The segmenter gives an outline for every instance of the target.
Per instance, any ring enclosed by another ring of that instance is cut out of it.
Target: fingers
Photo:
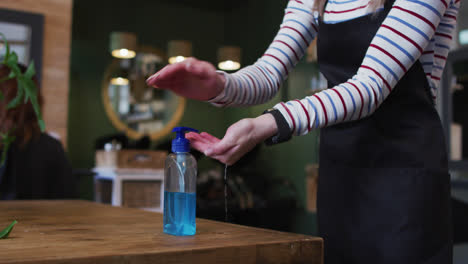
[[[173,80],[175,78],[179,77],[184,74],[185,70],[185,66],[179,63],[175,64],[167,65],[162,69],[148,78],[146,82],[147,84],[148,85],[157,88],[166,82]]]
[[[239,154],[238,149],[238,147],[234,147],[222,154],[221,155],[211,156],[211,158],[215,159],[227,165],[232,165],[238,161],[243,155]]]
[[[235,146],[229,141],[224,139],[222,140],[215,137],[203,131],[201,134],[190,132],[186,134],[186,138],[190,140],[191,145],[196,149],[202,152],[207,156],[213,156],[222,155],[228,151]]]
[[[219,138],[215,137],[212,135],[206,132],[202,132],[201,134],[200,132],[200,136],[209,141],[213,143],[217,143],[221,140]]]
[[[147,79],[147,85],[157,87],[164,83],[173,80],[182,76],[189,73],[199,78],[208,78],[217,72],[216,71],[215,67],[211,64],[205,61],[201,61],[194,58],[189,58],[181,62],[165,66],[165,67],[156,73],[151,76]]]
[[[154,86],[156,86],[155,83],[156,80],[162,72],[163,72],[171,65],[167,65],[160,70],[159,71],[152,75],[148,78],[147,77],[146,83],[148,86],[152,86],[156,88],[159,88]]]
[[[205,151],[205,155],[209,156],[213,156],[222,155],[229,151],[231,149],[236,146],[233,141],[227,140],[226,141],[226,137],[220,141],[212,146],[212,148],[210,148]]]
[[[211,146],[211,144],[207,144],[203,142],[199,141],[194,141],[190,143],[192,148],[198,150],[200,152],[205,153],[207,149],[209,149]]]
[[[204,132],[200,134],[194,132],[190,132],[186,134],[186,138],[189,139],[192,147],[205,154],[207,150],[213,147],[214,144],[218,143],[221,140],[217,138],[205,132]]]
[[[211,74],[216,72],[216,70],[213,65],[205,61],[196,60],[195,58],[190,58],[185,61],[187,61],[185,67],[186,71],[191,73],[195,75],[200,78],[208,78],[212,75]]]
[[[193,132],[188,132],[190,133],[186,133],[186,138],[192,141],[200,141],[209,144],[215,144],[219,142],[221,140],[205,132],[200,133],[200,134]]]
[[[231,136],[225,136],[222,140],[208,133],[204,132],[199,134],[194,132],[190,132],[186,134],[186,138],[190,140],[190,143],[193,148],[203,153],[207,156],[228,165],[231,165],[238,161],[246,152],[250,151],[251,148],[247,146],[242,146],[237,143],[233,141]]]
[[[210,142],[205,139],[206,138],[201,137],[198,133],[192,132],[186,134],[186,137],[190,142],[191,147],[203,153],[211,146]]]
[[[200,136],[201,135],[195,132],[188,132],[190,133],[186,133],[185,136],[190,142],[190,143],[197,142],[202,142],[206,143],[206,139],[204,139],[204,138]]]

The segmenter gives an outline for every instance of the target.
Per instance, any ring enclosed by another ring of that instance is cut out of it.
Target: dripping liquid
[[[227,169],[228,165],[226,163],[224,173],[224,197],[225,213],[225,222],[228,222],[228,214],[227,197]]]

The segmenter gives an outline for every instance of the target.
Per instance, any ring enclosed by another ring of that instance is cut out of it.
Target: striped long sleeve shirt
[[[280,111],[288,123],[293,135],[305,135],[312,129],[324,127],[342,122],[360,119],[372,114],[382,103],[410,67],[419,59],[423,67],[435,99],[456,24],[460,0],[395,0],[393,6],[374,37],[356,74],[346,82],[302,99],[279,103],[273,107]],[[308,46],[317,35],[318,27],[318,14],[312,11],[314,0],[289,0],[282,23],[276,36],[264,54],[253,64],[231,74],[224,73],[226,80],[225,88],[221,94],[209,101],[216,106],[235,106],[259,104],[264,103],[274,97],[281,84],[305,53]],[[329,0],[323,15],[323,23],[337,23],[367,15],[373,11],[369,7],[369,0]],[[380,7],[375,12],[384,9]]]

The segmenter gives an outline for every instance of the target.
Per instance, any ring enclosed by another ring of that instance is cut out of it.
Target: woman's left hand
[[[191,132],[185,136],[190,140],[192,147],[193,147],[208,156],[228,165],[232,165],[236,162],[243,156],[251,150],[258,144],[277,133],[277,127],[274,117],[270,114],[266,114],[255,118],[248,118],[240,120],[229,127],[225,135],[221,140],[205,132],[199,134]]]

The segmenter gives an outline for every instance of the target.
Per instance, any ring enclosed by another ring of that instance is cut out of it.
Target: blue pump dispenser
[[[197,163],[195,159],[189,152],[190,148],[190,144],[189,140],[185,138],[185,132],[190,131],[198,132],[197,130],[187,127],[176,127],[171,131],[176,133],[176,138],[172,140],[172,152],[167,156],[165,164],[164,201],[163,229],[164,233],[180,236],[193,235],[196,233],[195,213],[196,205],[196,187]]]
[[[190,148],[190,144],[189,140],[185,138],[185,132],[189,131],[196,132],[198,133],[199,131],[195,129],[187,127],[175,127],[172,131],[172,132],[176,132],[176,138],[172,140],[172,149],[171,147],[172,152],[176,153],[181,152],[189,152]]]

